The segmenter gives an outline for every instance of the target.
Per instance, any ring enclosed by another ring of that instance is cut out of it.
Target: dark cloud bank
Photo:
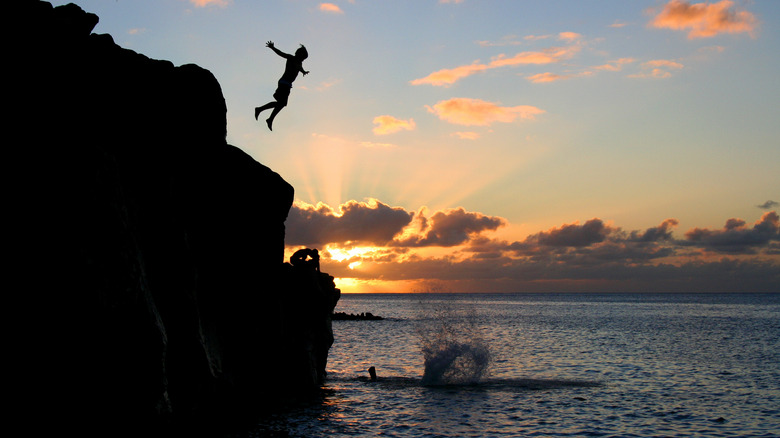
[[[667,218],[657,226],[642,230],[626,231],[595,217],[583,223],[566,224],[530,235],[521,241],[510,242],[490,238],[489,233],[507,224],[505,219],[459,208],[437,211],[430,215],[423,209],[414,213],[373,200],[368,203],[349,201],[337,211],[327,206],[295,205],[291,211],[287,224],[287,244],[291,246],[374,246],[380,248],[372,254],[340,262],[325,261],[333,275],[369,280],[373,279],[447,282],[453,291],[539,292],[543,291],[704,292],[780,292],[780,219],[775,211],[765,212],[753,225],[736,218],[728,219],[720,229],[692,228],[677,238],[673,232],[679,221]],[[423,257],[414,251],[425,247],[451,248],[447,256]],[[346,266],[353,261],[362,261],[361,269],[351,270]]]

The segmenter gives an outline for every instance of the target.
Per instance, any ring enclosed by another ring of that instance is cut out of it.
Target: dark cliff
[[[297,397],[320,385],[331,340],[330,315],[340,295],[330,275],[298,270],[283,262],[284,222],[293,200],[293,188],[275,173],[226,141],[226,105],[219,83],[210,72],[195,65],[176,66],[118,47],[110,36],[91,33],[99,18],[73,5],[55,8],[40,1],[19,1],[5,18],[21,25],[7,58],[11,114],[5,138],[14,138],[6,156],[14,175],[5,187],[9,193],[14,270],[17,319],[23,324],[17,347],[26,401],[25,407],[33,416],[56,417],[90,430],[102,425],[142,431],[168,421],[187,424],[241,410],[257,409]]]

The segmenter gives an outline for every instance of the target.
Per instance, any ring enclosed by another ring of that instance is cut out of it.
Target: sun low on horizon
[[[780,31],[780,2],[648,0],[630,2],[429,0],[421,1],[290,1],[244,2],[237,0],[74,0],[77,5],[101,18],[94,32],[110,34],[118,45],[178,65],[194,63],[212,72],[221,85],[227,106],[228,141],[284,177],[296,190],[286,224],[286,260],[297,249],[308,247],[320,250],[322,271],[334,276],[341,292],[780,292],[780,121],[775,107],[780,98]],[[270,41],[285,54],[305,45],[309,55],[291,86],[288,104],[277,116],[270,131],[263,118],[255,120],[253,109],[272,101],[286,62],[265,44]],[[72,1],[51,1],[56,7]]]

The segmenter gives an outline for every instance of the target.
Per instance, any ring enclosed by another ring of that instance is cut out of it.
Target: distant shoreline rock
[[[332,320],[383,320],[384,318],[380,316],[374,315],[370,312],[368,312],[357,314],[350,314],[343,312],[334,312],[332,316]]]

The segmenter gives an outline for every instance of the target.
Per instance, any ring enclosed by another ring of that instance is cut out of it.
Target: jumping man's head
[[[308,54],[307,50],[304,45],[300,44],[300,48],[297,49],[295,53],[295,57],[299,59],[301,61],[305,60],[308,56]]]

